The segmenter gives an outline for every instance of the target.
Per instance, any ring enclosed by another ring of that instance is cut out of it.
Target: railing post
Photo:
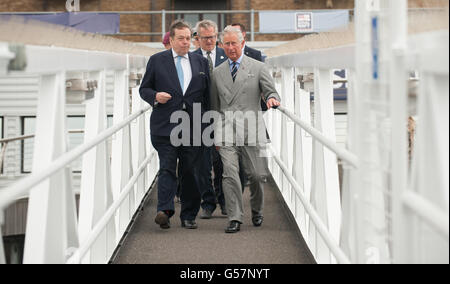
[[[293,161],[295,157],[292,156],[293,138],[294,126],[292,121],[287,119],[286,115],[281,115],[281,153],[280,157],[284,164],[290,169],[292,169]],[[292,111],[294,106],[294,85],[295,87],[294,79],[293,68],[283,68],[282,71],[282,93],[281,91],[283,104],[290,110]],[[295,210],[294,203],[295,194],[287,178],[283,174],[282,183],[282,188],[285,199],[292,212]]]
[[[166,33],[166,12],[164,8],[161,12],[162,19],[161,23],[162,27],[162,41]]]
[[[252,42],[255,41],[255,10],[253,9],[251,9],[251,40]]]
[[[306,131],[302,130],[299,125],[295,125],[294,132],[294,151],[293,155],[295,159],[292,172],[294,177],[298,183],[303,189],[303,192],[308,200],[310,200],[311,184],[311,164],[312,158],[311,154],[312,150],[311,137],[308,137]],[[303,89],[296,76],[300,73],[297,69],[294,76],[295,80],[294,112],[294,114],[310,125],[311,120],[310,105],[310,93]],[[310,218],[306,213],[305,209],[297,208],[298,215],[298,219],[297,221],[301,231],[307,243],[308,243],[309,229],[309,223],[306,221]]]
[[[363,184],[363,179],[365,179],[367,174],[367,166],[364,161],[368,155],[369,149],[362,138],[367,136],[368,118],[370,110],[368,105],[365,101],[371,96],[372,72],[373,67],[372,62],[369,58],[373,58],[371,42],[372,26],[370,14],[379,6],[379,1],[362,0],[360,1],[355,1],[355,38],[356,42],[355,51],[356,55],[355,62],[354,85],[353,90],[355,95],[352,100],[354,104],[352,111],[353,118],[351,119],[353,133],[349,137],[349,149],[354,153],[362,160],[360,168],[351,170],[349,185],[352,196],[352,203],[355,208],[354,221],[354,227],[356,239],[349,239],[348,241],[354,244],[354,252],[350,255],[355,257],[351,261],[361,264],[366,263],[367,255],[367,243],[368,227],[365,220],[369,211],[365,203],[366,189]]]
[[[82,243],[112,203],[112,193],[108,179],[109,161],[107,152],[106,141],[88,152],[83,156],[81,185],[79,229],[80,239]],[[86,102],[85,130],[84,139],[88,141],[94,138],[100,133],[106,129],[106,92],[105,71],[100,71],[91,73],[90,78],[98,81],[98,88],[95,92],[94,98]],[[107,232],[105,231],[100,236],[84,259],[85,263],[104,263],[108,257],[107,240]]]
[[[148,190],[150,187],[154,177],[156,176],[159,170],[159,164],[158,155],[156,155],[154,159],[150,162],[146,169],[147,178],[145,181],[145,190]],[[152,110],[151,108],[148,112],[143,115],[144,126],[144,135],[146,139],[146,143],[143,145],[145,145],[146,153],[151,153],[154,149],[150,141],[150,118]],[[140,74],[144,74],[146,71],[145,67],[138,70]],[[138,93],[138,97],[140,98],[140,96]],[[147,105],[149,104],[145,104],[143,105]]]
[[[391,185],[393,196],[393,223],[394,261],[397,263],[405,263],[412,260],[412,255],[415,254],[411,245],[412,238],[408,232],[408,228],[406,216],[407,213],[402,201],[402,197],[407,190],[408,164],[407,125],[408,120],[407,109],[408,105],[407,90],[408,71],[405,64],[408,32],[408,0],[390,1],[388,8],[390,12],[389,16],[390,29],[386,33],[389,37],[390,66],[389,86],[390,87],[392,131],[391,144],[392,149],[391,154]]]
[[[358,240],[362,237],[357,234],[357,220],[361,217],[357,215],[358,193],[358,188],[359,170],[344,164],[344,175],[342,189],[342,223],[340,244],[344,252],[348,255],[352,262],[357,263]],[[358,98],[356,90],[356,79],[354,70],[347,70],[348,84],[348,96],[347,100],[348,110],[348,123],[347,148],[352,152],[357,153],[357,141],[361,137],[358,133],[358,119],[362,116],[358,113],[361,111],[358,107]]]
[[[337,158],[335,154],[326,148],[316,140],[313,144],[313,183],[311,196],[312,202],[323,220],[328,226],[330,233],[334,237],[336,242],[339,242],[341,219],[341,210],[339,184]],[[314,69],[314,110],[315,128],[320,131],[330,139],[336,141],[335,128],[333,83],[332,70],[318,69]],[[328,248],[315,230],[310,230],[315,233],[316,243],[316,260],[320,263],[328,263],[333,262]]]
[[[117,200],[122,190],[126,185],[132,175],[131,147],[130,126],[126,126],[121,131],[117,132],[112,142],[112,183],[114,200]],[[114,90],[115,94],[114,101],[114,125],[124,120],[129,114],[129,68],[125,70],[116,71],[115,76],[115,85]],[[130,194],[120,208],[117,216],[117,222],[116,226],[117,230],[117,243],[119,242],[129,223],[131,210],[134,206],[130,206],[132,201],[134,205],[134,195]]]
[[[449,126],[449,65],[448,61],[449,39],[448,28],[441,40],[424,40],[425,49],[409,45],[403,51],[404,34],[399,35],[399,45],[395,51],[395,45],[393,51],[398,54],[394,60],[399,64],[391,68],[403,68],[405,61],[401,55],[412,48],[420,65],[418,71],[420,78],[418,90],[417,114],[418,120],[410,151],[412,152],[411,171],[408,176],[409,180],[406,189],[396,188],[396,199],[394,215],[394,263],[432,263],[449,264],[449,258]],[[393,88],[398,91],[394,95],[401,95],[401,98],[396,98],[396,104],[405,99],[406,95],[397,93],[406,87],[395,80]],[[394,149],[402,149],[401,158],[407,159],[404,142],[406,142],[406,131],[401,134],[405,141],[398,143]],[[395,126],[406,128],[405,122],[406,116],[397,116]],[[392,10],[392,18],[395,11],[405,15],[405,10],[401,11],[403,3],[391,3],[397,7]],[[397,161],[396,165],[407,164],[403,161]],[[396,182],[404,182],[398,176]],[[407,238],[408,242],[401,242],[402,238]],[[395,31],[404,33],[404,29]],[[420,48],[420,53],[415,53]]]
[[[0,240],[0,265],[5,264],[6,264],[6,260],[5,257],[6,257],[4,249],[3,240],[4,239]],[[3,208],[0,208],[0,231],[4,223],[4,215]]]
[[[145,115],[142,115],[133,123],[132,128],[132,134],[131,138],[133,153],[133,172],[136,172],[139,167],[147,156],[147,143],[145,127]],[[140,177],[137,182],[136,189],[136,207],[139,206],[140,202],[144,196],[147,189],[145,186],[147,184],[148,176],[147,171],[144,171]],[[139,93],[139,86],[132,88],[132,100],[133,112],[145,107],[145,101],[142,100]]]
[[[76,217],[75,198],[71,188],[67,188],[66,174],[64,169],[30,190],[24,256],[24,263],[65,263],[67,256],[67,247],[78,247],[77,236],[68,238],[68,231],[75,231]],[[34,150],[33,172],[38,172],[49,165],[67,150],[65,124],[66,119],[65,110],[65,72],[60,72],[56,74],[41,76],[37,114]]]
[[[270,135],[271,141],[276,154],[280,157],[281,149],[281,129],[280,125],[281,125],[282,114],[279,112],[272,112],[272,132]],[[272,169],[276,170],[272,173],[273,177],[277,184],[281,185],[283,176],[281,172],[281,169],[277,166],[276,161],[272,159]],[[274,80],[276,89],[279,94],[282,94],[281,82],[280,77],[276,73]]]

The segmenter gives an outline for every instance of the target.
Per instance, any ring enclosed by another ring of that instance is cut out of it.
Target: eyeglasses
[[[200,37],[201,40],[204,41],[214,40],[218,37],[216,36],[210,36],[208,37]]]
[[[237,42],[227,42],[223,43],[223,45],[228,47],[232,46],[230,47],[235,47],[239,46],[239,43]]]

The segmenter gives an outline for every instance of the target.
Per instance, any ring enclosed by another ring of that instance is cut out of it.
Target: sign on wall
[[[264,33],[318,33],[347,27],[349,23],[350,17],[348,10],[317,10],[315,11],[259,11],[259,18],[260,28],[259,32]]]
[[[296,31],[299,32],[312,32],[313,30],[313,14],[310,12],[301,12],[296,14]]]
[[[80,0],[67,0],[66,3],[66,10],[69,12],[79,12],[80,10]]]

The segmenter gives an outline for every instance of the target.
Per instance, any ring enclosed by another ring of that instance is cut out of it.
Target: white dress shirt
[[[183,96],[185,94],[188,88],[192,78],[192,71],[188,54],[187,54],[183,56],[182,55],[181,64],[183,70],[184,80]],[[175,65],[176,67],[178,54],[172,49],[174,60]]]
[[[216,53],[217,55],[216,49],[218,48],[214,48],[211,52],[210,56],[212,60],[213,66],[216,67],[215,65],[216,63]],[[207,55],[207,51],[206,51],[202,49],[201,49],[203,55],[207,60],[208,53]]]

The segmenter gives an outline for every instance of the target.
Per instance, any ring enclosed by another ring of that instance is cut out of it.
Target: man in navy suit
[[[203,210],[200,218],[205,219],[210,219],[216,208],[216,203],[218,202],[224,215],[226,214],[225,203],[225,198],[222,189],[221,179],[222,175],[222,166],[220,156],[214,147],[204,148],[204,169],[201,176],[202,184],[201,190],[202,202],[201,206]],[[215,22],[208,20],[204,20],[197,23],[195,29],[199,38],[200,46],[194,53],[201,55],[208,60],[209,72],[211,75],[213,70],[228,59],[223,49],[216,46],[218,34],[218,28]],[[215,192],[212,184],[212,177],[211,173],[213,166],[214,163],[214,171],[215,175],[214,182]]]
[[[172,49],[153,55],[150,59],[140,89],[140,94],[143,100],[153,106],[153,110],[150,121],[150,127],[152,144],[158,153],[160,161],[160,168],[158,184],[158,206],[155,222],[163,229],[170,229],[170,218],[175,214],[174,199],[177,188],[177,178],[176,174],[177,160],[186,166],[182,167],[179,178],[182,184],[180,217],[182,222],[182,226],[189,229],[197,229],[195,220],[200,208],[200,191],[198,178],[202,169],[198,165],[202,164],[203,154],[201,146],[192,146],[193,136],[193,131],[202,125],[194,125],[194,109],[200,104],[202,114],[209,109],[210,84],[208,62],[204,57],[189,52],[191,37],[191,28],[182,21],[175,21],[170,28],[170,41]],[[187,127],[181,124],[171,122],[172,114],[185,114],[191,119]],[[187,139],[188,143],[177,146],[171,142],[173,138]],[[181,128],[182,134],[174,133]]]

